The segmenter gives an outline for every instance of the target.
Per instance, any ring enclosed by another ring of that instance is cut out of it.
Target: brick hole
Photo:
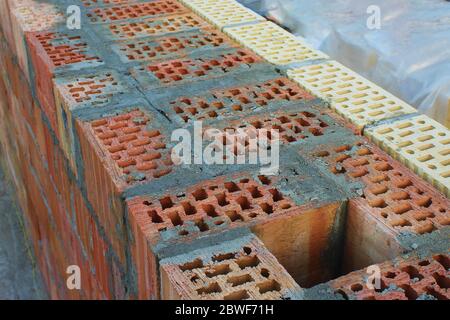
[[[399,287],[404,290],[404,293],[408,300],[415,300],[418,298],[418,294],[410,285],[404,284],[399,286]]]
[[[434,273],[433,276],[433,277],[436,281],[437,285],[441,288],[445,290],[450,288],[450,278],[449,278],[445,276],[439,275],[438,273]]]
[[[224,300],[243,300],[248,299],[250,298],[248,292],[245,290],[240,290],[242,291],[237,291],[229,294],[229,295],[224,296]]]
[[[389,171],[393,169],[391,165],[386,162],[382,163],[378,163],[374,165],[374,168],[378,171]]]
[[[427,287],[426,291],[428,295],[430,295],[434,297],[438,300],[447,300],[447,297],[434,289],[434,288]]]
[[[199,276],[197,275],[193,275],[190,279],[191,282],[195,284],[199,280]]]
[[[265,278],[269,278],[270,274],[269,270],[264,268],[262,268],[260,273],[262,277],[263,276]]]
[[[192,194],[197,202],[198,201],[199,201],[207,199],[208,196],[205,190],[203,189],[199,189],[195,191]]]
[[[432,212],[420,211],[421,212],[416,212],[413,214],[413,218],[417,221],[424,221],[428,219],[434,218],[435,216]]]
[[[415,231],[419,234],[423,234],[430,233],[436,230],[436,227],[431,222],[424,225],[418,226],[415,227]]]
[[[316,157],[326,157],[330,156],[330,153],[327,151],[320,151],[316,153],[313,155]]]
[[[445,270],[449,270],[450,268],[450,258],[448,256],[444,255],[435,255],[437,256],[433,256],[433,259],[444,267]]]
[[[215,207],[213,205],[209,204],[202,205],[202,207],[203,210],[208,216],[213,217],[218,217],[218,213],[216,211]]]
[[[155,210],[152,210],[148,212],[148,215],[151,219],[153,223],[163,223],[163,219],[159,216]]]
[[[347,294],[341,289],[337,290],[334,293],[338,295],[343,296],[341,297],[345,300],[349,300],[349,298]]]
[[[200,219],[196,221],[195,224],[199,230],[201,232],[205,232],[209,230],[209,228],[208,223],[207,225],[203,219]]]
[[[164,210],[170,208],[172,208],[174,204],[173,203],[171,198],[170,197],[166,197],[159,200],[159,201],[161,205],[161,208]]]
[[[225,254],[219,254],[212,257],[212,261],[217,262],[219,262],[227,260],[235,259],[236,253],[227,253]]]
[[[181,236],[185,236],[189,235],[189,232],[186,230],[181,230],[178,234]]]
[[[209,285],[205,287],[196,290],[199,295],[209,294],[218,293],[222,292],[222,290],[217,282],[214,282]]]
[[[394,279],[398,276],[397,275],[395,272],[389,271],[385,273],[384,276],[385,277],[389,279]]]
[[[246,255],[250,255],[252,253],[252,249],[249,247],[243,247],[243,250]]]
[[[370,192],[375,195],[378,195],[386,193],[389,189],[387,186],[383,185],[376,185],[370,188]]]
[[[239,268],[243,270],[247,268],[248,267],[253,268],[259,265],[260,262],[257,256],[244,256],[239,258],[236,260],[236,264],[240,267]]]
[[[221,275],[225,275],[231,272],[232,271],[229,265],[230,264],[225,264],[221,265],[217,265],[212,267],[211,270],[206,271],[205,274],[207,277],[212,278]]]
[[[357,283],[352,285],[351,285],[350,289],[354,292],[358,292],[363,290],[363,285],[359,284],[361,283]]]
[[[416,204],[420,206],[428,208],[429,207],[432,205],[432,198],[429,196],[424,196],[420,198],[415,200]]]
[[[171,221],[173,225],[174,226],[178,226],[183,225],[183,221],[180,216],[178,212],[176,211],[174,211],[167,214],[168,217]]]
[[[407,220],[402,218],[392,219],[391,226],[394,227],[403,227],[412,226],[412,224]]]
[[[186,201],[187,202],[182,202],[181,204],[183,208],[186,215],[193,215],[197,213],[197,211],[196,209],[190,202]]]
[[[424,277],[424,276],[420,274],[419,270],[413,266],[410,265],[402,268],[401,267],[401,271],[402,271],[408,274],[411,280],[413,280],[418,279],[419,281],[423,279]]]
[[[231,193],[236,192],[241,190],[236,183],[232,182],[226,182],[224,185],[227,190]]]
[[[245,275],[231,277],[227,279],[227,282],[233,285],[231,286],[234,287],[242,285],[246,283],[253,282],[254,280],[249,274],[245,274]]]
[[[257,286],[259,289],[260,294],[263,294],[268,292],[275,291],[279,292],[281,290],[281,286],[280,285],[277,281],[273,280],[269,280],[267,281],[266,281],[257,285]]]
[[[255,186],[252,186],[248,188],[248,190],[251,194],[254,199],[261,198],[263,196],[259,189]]]
[[[269,205],[271,204],[265,203],[261,203],[260,206],[263,211],[267,214],[269,214],[269,215],[273,213],[273,206]]]
[[[219,193],[221,194],[216,194],[215,196],[219,205],[223,207],[229,205],[230,203],[231,202],[227,201],[225,193]]]
[[[189,271],[196,269],[199,269],[204,267],[203,262],[200,258],[198,258],[194,260],[194,261],[186,263],[180,266],[179,265],[180,270],[184,272]]]
[[[376,198],[368,200],[368,204],[372,207],[377,208],[383,208],[387,207],[387,205],[384,199],[380,198]]]
[[[407,203],[402,203],[392,207],[393,212],[399,215],[403,214],[411,210],[412,210],[412,208],[411,204]]]
[[[248,210],[252,208],[252,207],[248,199],[244,196],[241,196],[235,200],[240,206],[242,210]]]
[[[284,199],[283,195],[276,189],[270,189],[269,192],[272,196],[272,198],[274,202],[278,202]]]

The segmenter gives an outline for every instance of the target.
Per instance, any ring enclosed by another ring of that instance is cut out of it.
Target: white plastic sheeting
[[[450,2],[442,0],[289,0],[241,0],[242,3],[259,12],[273,18],[296,34],[304,37],[315,47],[325,52],[333,58],[344,64],[408,102],[422,112],[449,126],[450,118]],[[380,10],[380,29],[369,29],[367,23],[374,12],[367,13],[368,6],[378,6]]]

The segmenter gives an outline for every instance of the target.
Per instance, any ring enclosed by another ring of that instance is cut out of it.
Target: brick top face
[[[173,0],[163,0],[161,1],[154,1],[142,3],[129,4],[107,7],[102,7],[94,8],[86,14],[92,23],[101,23],[145,17],[158,17],[187,12],[187,9],[178,2]]]
[[[189,187],[183,194],[168,194],[159,198],[147,197],[138,197],[128,201],[129,213],[140,216],[145,222],[142,226],[149,231],[150,237],[158,237],[158,233],[167,231],[179,233],[175,236],[183,238],[200,233],[218,229],[231,225],[236,225],[271,216],[288,213],[296,208],[295,204],[275,187],[271,178],[260,176],[256,181],[246,174],[237,179],[220,178],[203,182],[195,186]]]
[[[286,103],[298,101],[306,101],[314,99],[314,96],[305,91],[286,78],[279,78],[261,83],[233,88],[222,89],[218,89],[207,92],[203,96],[189,97],[183,97],[171,102],[170,107],[175,114],[184,122],[217,118],[218,116],[227,117],[236,116],[245,112],[261,108],[266,108],[270,105],[276,103]]]
[[[369,212],[396,232],[405,231],[421,234],[428,233],[446,226],[450,225],[450,201],[402,165],[374,146],[361,141],[355,145],[336,146],[332,148],[325,148],[315,151],[314,158],[325,162],[331,172],[336,175],[344,175],[350,180],[362,182],[365,186],[361,200],[370,208]]]
[[[34,36],[41,49],[45,52],[49,61],[54,68],[70,65],[76,65],[84,64],[87,66],[95,66],[103,64],[103,62],[89,47],[86,41],[84,41],[80,35],[71,35],[59,32],[41,32],[34,35]]]
[[[284,269],[260,241],[254,239],[241,244],[229,247],[225,245],[216,247],[213,254],[206,252],[193,252],[191,260],[185,261],[184,257],[179,259],[176,257],[163,262],[161,268],[167,273],[172,286],[176,288],[181,299],[231,300],[255,299],[262,300],[271,300],[288,299],[299,288]]]
[[[448,289],[450,281],[450,255],[448,254],[437,254],[424,259],[414,258],[394,263],[390,262],[384,263],[379,266],[382,272],[381,283],[381,289],[373,290],[367,288],[366,283],[367,273],[365,271],[358,271],[334,280],[330,283],[335,292],[339,293],[347,298],[362,300],[406,300],[427,299],[450,300],[450,294]]]
[[[157,87],[182,84],[187,82],[205,79],[206,80],[224,76],[234,71],[248,71],[253,64],[260,63],[261,59],[247,50],[239,49],[228,52],[195,59],[179,59],[150,64],[136,68],[133,73],[138,81],[142,78],[150,78],[148,85],[145,81],[140,81],[141,85],[145,88]]]
[[[159,178],[172,172],[172,162],[170,158],[170,153],[166,147],[165,138],[158,130],[149,129],[147,125],[151,122],[150,118],[140,110],[136,110],[117,116],[104,118],[91,122],[88,126],[94,136],[102,151],[106,156],[109,163],[116,171],[119,179],[123,180],[128,184],[132,184],[139,181],[146,181]]]

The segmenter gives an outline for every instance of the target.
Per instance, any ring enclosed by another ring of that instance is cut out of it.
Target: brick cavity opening
[[[397,238],[401,232],[408,232],[418,236],[424,235],[446,227],[450,224],[450,201],[430,185],[376,147],[362,140],[354,144],[321,148],[315,151],[313,156],[317,163],[326,167],[331,174],[345,177],[346,182],[357,182],[363,185],[361,195],[351,199],[349,203],[345,234],[344,258],[342,268],[343,274],[394,258],[403,253],[405,249]]]
[[[319,204],[316,208],[309,205],[299,206],[277,186],[277,179],[265,176],[253,177],[243,173],[237,177],[223,177],[201,183],[173,194],[165,194],[158,197],[144,196],[129,200],[128,209],[131,215],[138,217],[146,231],[153,245],[170,238],[171,243],[192,241],[201,237],[205,238],[226,230],[240,226],[249,226],[281,264],[302,287],[308,287],[335,278],[337,265],[334,258],[323,258],[328,250],[334,251],[338,242],[334,236],[337,216],[341,214],[342,204],[338,202]],[[242,266],[255,262],[243,259],[236,262]]]

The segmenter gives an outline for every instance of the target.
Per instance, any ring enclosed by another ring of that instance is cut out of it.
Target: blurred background
[[[421,112],[450,127],[450,2],[446,0],[325,0],[239,0],[240,2],[285,27],[298,36],[304,37],[312,46],[325,52],[332,58],[351,68],[409,103]]]

